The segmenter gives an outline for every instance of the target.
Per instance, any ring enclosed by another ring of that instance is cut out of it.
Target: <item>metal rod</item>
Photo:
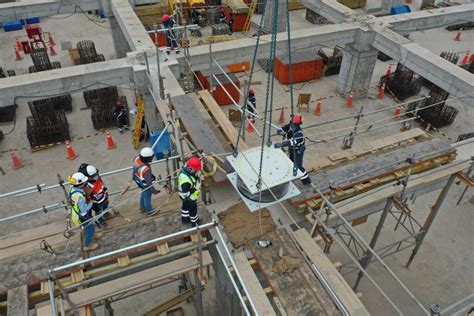
[[[472,293],[462,299],[454,303],[441,311],[441,315],[445,315],[446,313],[454,308],[455,308],[469,300],[473,298],[474,298],[474,293]]]
[[[160,63],[159,58],[159,53],[158,34],[158,28],[157,24],[154,31],[155,32],[155,36],[156,56],[157,68],[158,74],[158,78],[159,90],[160,98],[163,100],[165,96],[164,91],[163,83],[161,75]],[[165,31],[165,29],[162,30]]]
[[[211,222],[195,227],[190,228],[185,230],[173,233],[150,240],[122,248],[106,253],[78,261],[55,268],[49,270],[49,274],[56,273],[76,267],[85,264],[101,259],[119,254],[123,252],[131,250],[162,241],[189,234],[198,230],[199,229],[208,229],[217,225],[215,221],[211,221]]]
[[[225,269],[228,275],[234,289],[239,299],[244,310],[246,315],[249,316],[251,315],[240,291],[227,265],[224,257],[221,251],[218,246],[219,245],[216,245],[216,249]]]
[[[57,312],[55,300],[54,295],[54,283],[51,277],[49,277],[48,280],[48,287],[50,299],[51,308],[51,312],[52,316],[57,316]]]
[[[134,169],[132,165],[131,167],[127,167],[119,169],[111,170],[113,171],[105,172],[100,174],[102,178],[107,176],[110,175],[130,170]],[[59,188],[62,186],[59,184],[55,184],[45,187],[41,192]],[[159,163],[164,162],[167,160],[165,159],[162,159],[150,162],[150,166],[151,165]],[[31,191],[23,193],[22,192],[22,196],[25,195],[33,194],[38,192],[36,189],[35,191]],[[177,155],[178,156],[174,156],[167,158],[170,159],[177,159],[181,157]],[[66,182],[65,184],[64,182],[64,186],[69,186],[70,184]],[[6,194],[11,195],[10,193],[6,193]]]
[[[430,312],[426,308],[397,276],[390,268],[378,255],[366,242],[360,235],[351,225],[339,212],[337,209],[324,195],[314,184],[311,184],[318,194],[325,200],[327,204],[342,221],[352,236],[357,237],[358,241],[364,245],[367,249],[380,263],[389,273],[392,277],[405,291],[410,297],[419,307],[425,314],[430,315]]]
[[[378,224],[369,245],[372,248],[374,248],[379,237],[386,219],[389,211],[392,208],[393,202],[391,198],[388,198],[384,208]],[[367,251],[366,251],[363,258],[360,260],[361,266],[365,269],[366,269],[371,259],[371,254]],[[360,272],[359,272],[358,276],[354,285],[353,290],[356,291],[361,279],[362,279],[364,273]]]
[[[59,209],[64,207],[68,205],[66,204],[61,203],[57,203],[48,206],[44,206],[41,208],[39,208],[28,211],[10,216],[3,218],[0,219],[0,222],[4,222],[7,221],[20,217],[32,214],[39,212],[43,212],[51,210]]]
[[[213,78],[212,61],[212,42],[210,42],[209,45],[209,59],[210,75],[210,79],[209,83],[210,87],[209,91],[211,92],[212,95],[213,85]]]
[[[350,250],[344,242],[340,239],[338,235],[334,235],[334,240],[340,245],[344,252],[345,252],[358,268],[368,279],[382,295],[399,314],[400,315],[404,315],[401,311],[396,305],[390,298],[376,282],[368,272],[361,266],[359,262],[352,254]],[[328,232],[328,228],[324,222],[323,222],[312,208],[308,208],[313,214],[315,218],[323,227]]]
[[[33,186],[26,188],[25,188],[18,190],[3,194],[0,194],[0,198],[3,198],[8,196],[15,195],[22,192],[31,190],[36,189],[36,191],[39,191],[39,188],[41,188],[45,186],[47,184],[41,184]]]
[[[347,315],[349,316],[350,314],[342,303],[337,295],[328,283],[325,277],[324,276],[317,268],[312,262],[310,265],[313,271],[316,275],[319,280],[330,296],[333,300],[339,311],[340,311],[344,314],[342,315]],[[306,256],[304,256],[305,258],[306,260]]]
[[[216,225],[215,229],[229,258],[230,261],[236,275],[240,282],[243,289],[252,308],[256,315],[258,315],[258,312],[252,299],[252,298],[249,293],[245,283],[244,283],[233,257],[224,241],[225,240],[222,235],[218,226]]]
[[[144,56],[147,70],[147,73],[150,74],[150,70],[149,63],[148,59],[147,52],[144,52]]]
[[[433,223],[435,218],[439,211],[456,177],[455,173],[449,177],[449,178],[447,183],[439,195],[435,203],[431,209],[425,222],[419,232],[423,232],[421,235],[417,236],[416,245],[412,252],[406,266],[408,269],[409,267],[420,248],[430,228]]]

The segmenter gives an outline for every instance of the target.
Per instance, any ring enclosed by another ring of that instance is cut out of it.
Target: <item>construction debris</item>
[[[297,269],[301,263],[301,259],[299,258],[292,257],[288,256],[283,256],[277,261],[273,264],[272,271],[276,273],[290,273]]]

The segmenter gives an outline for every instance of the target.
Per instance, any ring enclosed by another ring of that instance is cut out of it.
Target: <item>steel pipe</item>
[[[15,195],[21,193],[25,191],[36,189],[36,191],[39,191],[38,187],[39,188],[41,188],[45,186],[47,184],[41,184],[37,185],[22,189],[18,190],[3,194],[0,194],[0,198],[6,197],[8,196]]]
[[[75,262],[51,269],[48,271],[50,275],[56,273],[71,269],[75,267],[108,257],[120,254],[120,253],[142,247],[169,239],[189,234],[198,230],[207,229],[211,228],[215,226],[217,222],[213,221],[208,223],[195,227],[163,236],[150,240],[115,250],[107,253],[102,254]]]

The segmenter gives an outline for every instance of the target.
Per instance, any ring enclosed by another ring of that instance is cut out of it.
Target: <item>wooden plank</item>
[[[247,244],[248,249],[252,252],[259,265],[261,271],[281,303],[288,315],[340,315],[329,296],[315,276],[311,269],[305,262],[301,254],[297,249],[295,244],[285,229],[278,229],[249,240]],[[273,272],[273,266],[279,257],[280,247],[285,255],[299,259],[301,263],[294,271],[286,273]],[[255,241],[260,240],[272,240],[272,246],[265,248],[259,248],[255,246]]]
[[[269,300],[252,268],[243,252],[241,252],[233,256],[240,274],[252,300],[257,310],[257,314],[262,315],[276,315],[276,314]]]
[[[7,307],[7,316],[28,316],[28,287],[26,284],[19,287],[8,290],[7,295],[8,306]]]
[[[0,249],[3,249],[34,240],[41,239],[61,233],[66,229],[65,224],[61,222],[54,223],[31,229],[25,230],[21,230],[17,232],[8,235],[0,236]]]
[[[0,250],[0,260],[4,260],[16,256],[29,253],[40,249],[40,239],[29,241],[4,249]],[[55,235],[43,238],[45,241],[53,247],[60,245],[67,241],[62,232]],[[70,238],[79,240],[79,234]],[[63,226],[63,230],[66,228]]]
[[[335,153],[327,156],[331,161],[337,161],[346,159],[350,159],[351,155],[356,157],[376,151],[391,145],[398,144],[402,142],[407,141],[411,139],[419,137],[426,134],[426,132],[418,128],[416,128],[404,132],[395,134],[370,143],[370,144],[362,147],[350,149],[345,151]]]
[[[311,237],[305,229],[301,229],[293,232],[293,236],[306,255],[310,260],[322,274],[337,296],[349,313],[351,315],[357,316],[360,315],[369,315],[369,314],[365,307],[355,293],[335,267]]]
[[[84,289],[80,290],[69,295],[72,301],[78,307],[85,306],[125,292],[140,288],[147,285],[154,283],[195,270],[199,268],[199,262],[196,254],[195,254],[166,263],[129,275],[117,279]],[[212,264],[212,259],[208,251],[203,251],[203,265],[208,266]],[[70,308],[65,302],[65,308],[69,310]]]
[[[200,90],[199,94],[203,101],[205,106],[209,109],[210,113],[215,119],[218,123],[225,136],[231,143],[235,148],[236,143],[238,134],[236,130],[223,111],[212,96],[208,90]],[[242,139],[239,143],[240,149],[245,150],[249,148],[245,142]]]

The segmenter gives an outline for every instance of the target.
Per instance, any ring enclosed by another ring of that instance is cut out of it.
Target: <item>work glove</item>
[[[278,129],[277,131],[277,135],[283,136],[284,134],[285,136],[285,132],[281,129]]]
[[[282,148],[282,143],[275,143],[274,146],[274,148],[278,148],[276,149],[281,148]]]

